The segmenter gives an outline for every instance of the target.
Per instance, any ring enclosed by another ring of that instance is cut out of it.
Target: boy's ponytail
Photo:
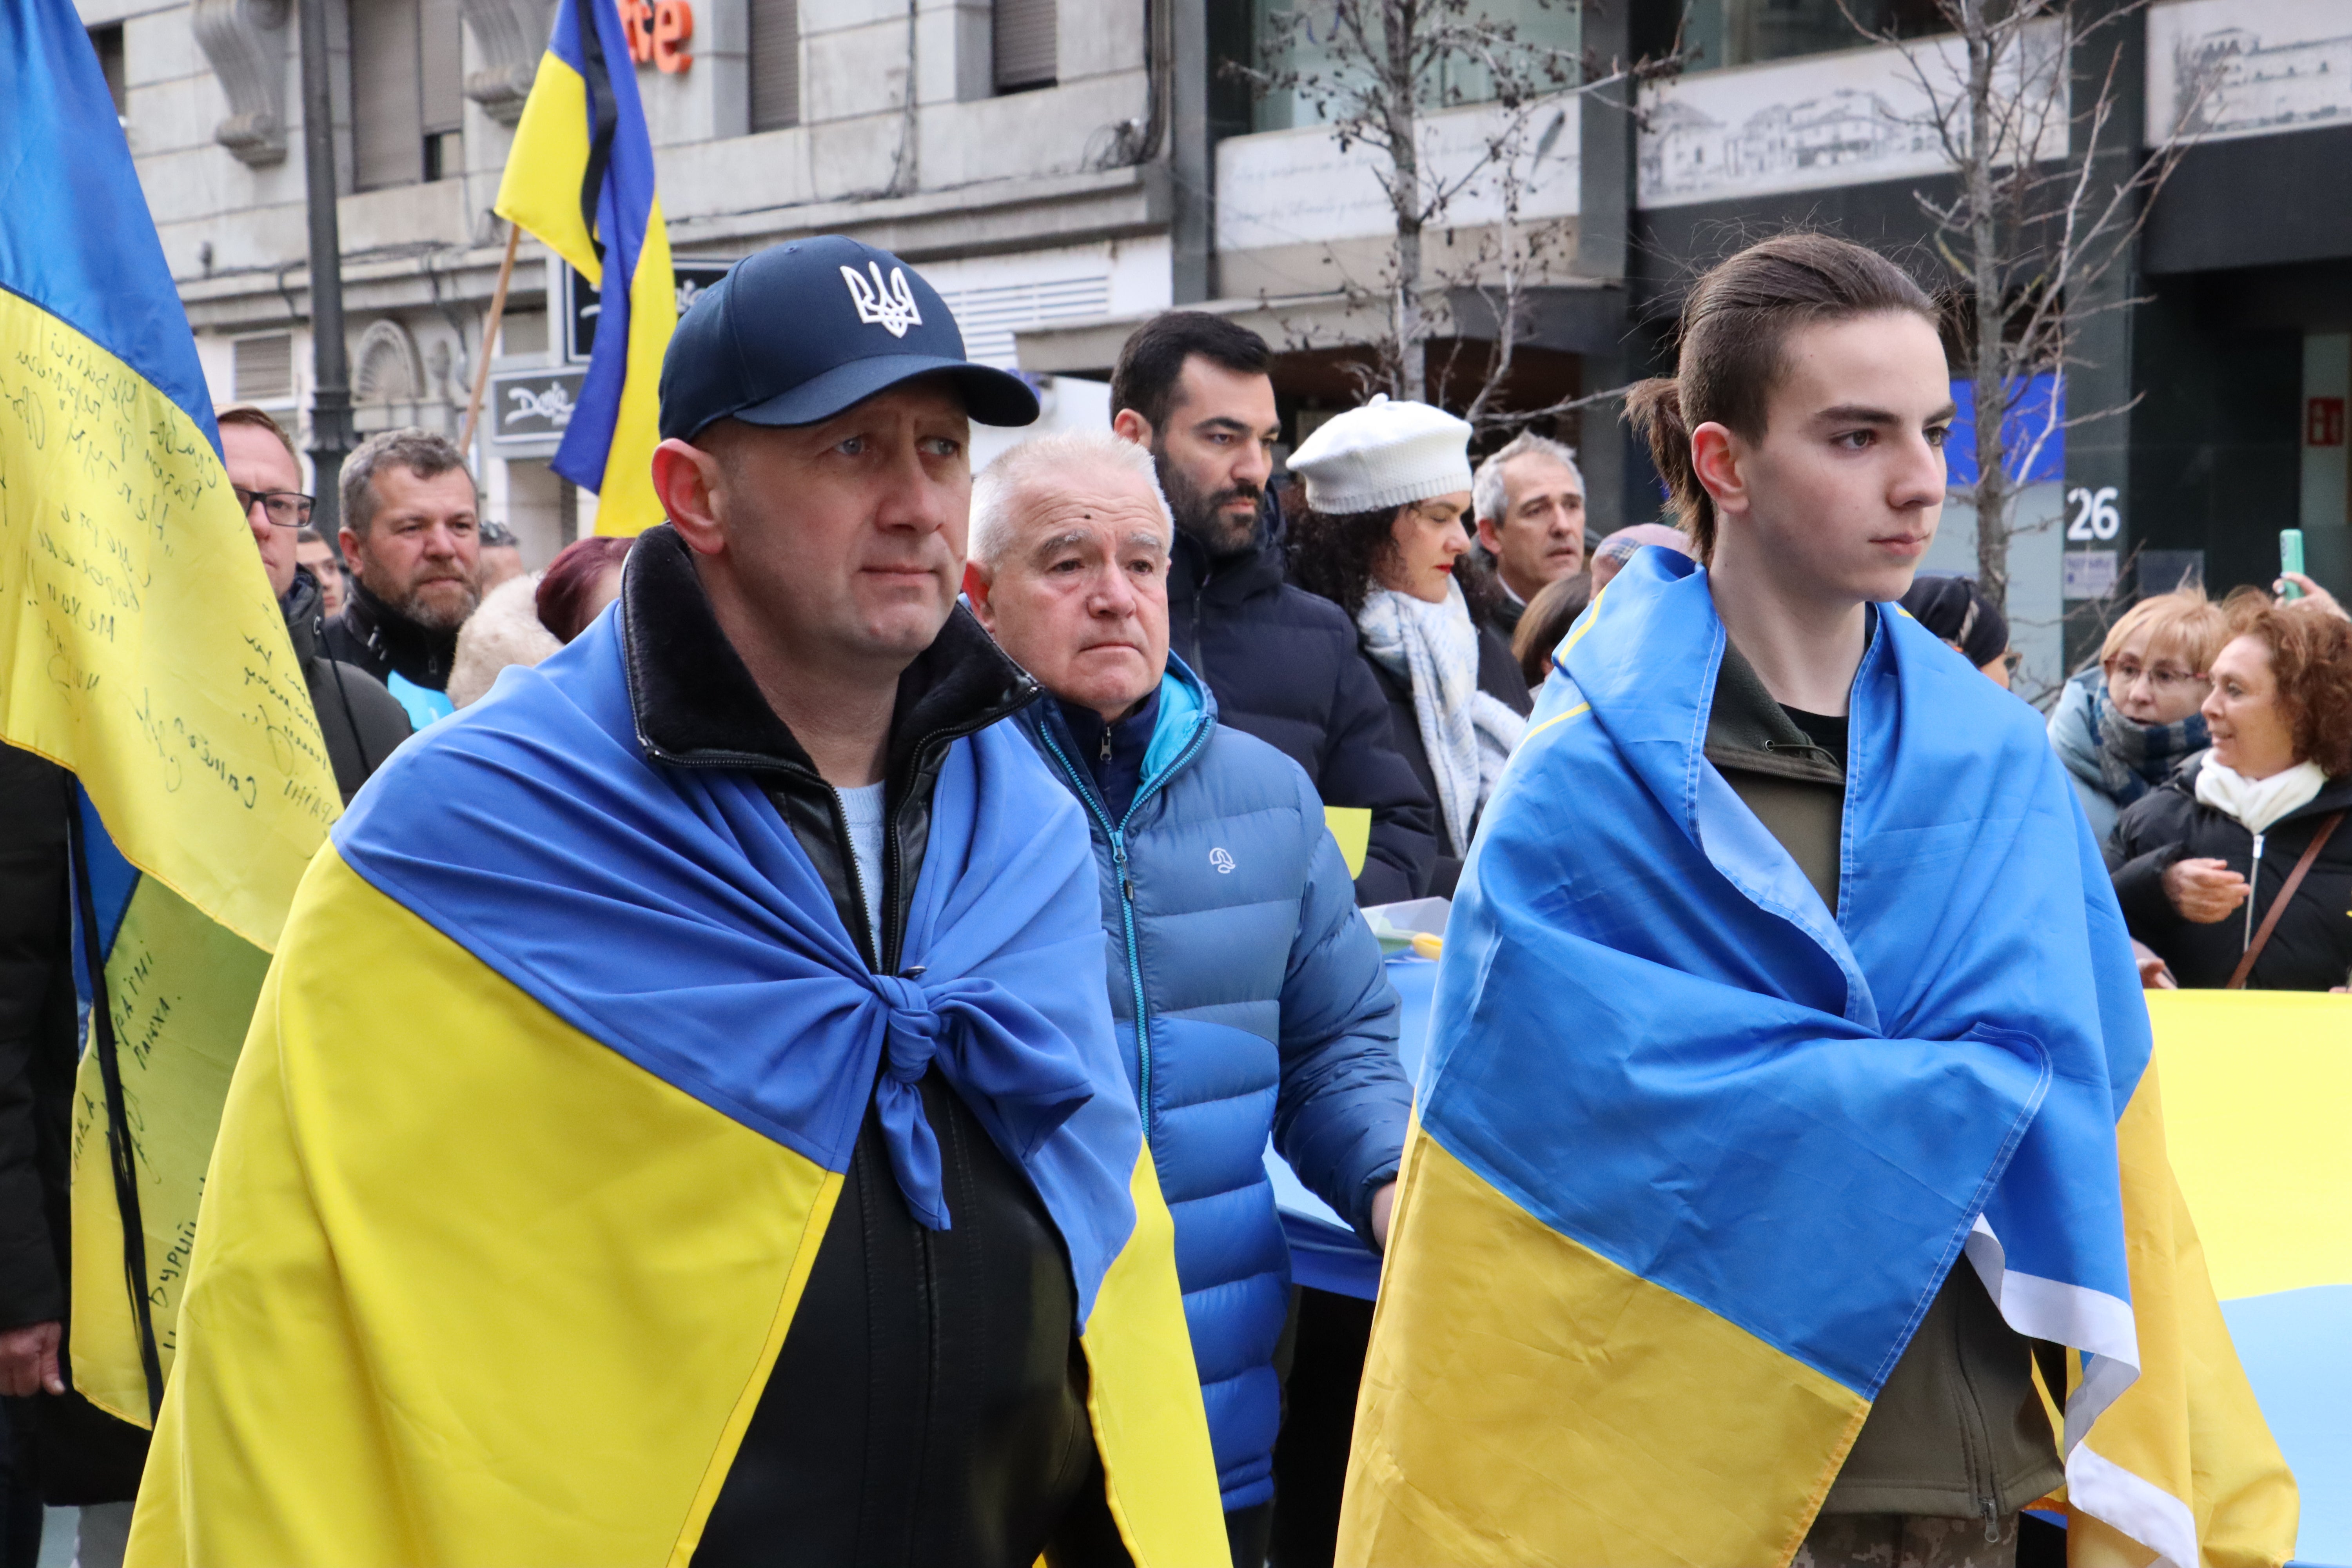
[[[1692,539],[1697,558],[1705,562],[1710,553],[1716,528],[1711,499],[1699,482],[1694,466],[1689,430],[1683,416],[1680,384],[1673,377],[1653,377],[1634,385],[1625,396],[1625,417],[1635,432],[1648,443],[1654,465],[1668,490],[1668,510],[1675,523]]]

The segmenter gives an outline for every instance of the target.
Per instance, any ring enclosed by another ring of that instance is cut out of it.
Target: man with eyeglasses
[[[251,530],[306,681],[340,791],[345,803],[413,731],[408,713],[384,686],[363,669],[327,656],[322,585],[312,571],[299,561],[299,540],[310,520],[313,498],[300,491],[300,470],[289,437],[268,413],[247,405],[223,409],[217,416],[226,472]]]
[[[328,627],[328,646],[334,657],[357,665],[383,681],[420,729],[454,710],[446,689],[454,661],[458,629],[481,601],[481,561],[477,488],[460,450],[445,436],[414,427],[383,431],[365,440],[345,461],[340,479],[341,546],[354,579],[344,612]]]

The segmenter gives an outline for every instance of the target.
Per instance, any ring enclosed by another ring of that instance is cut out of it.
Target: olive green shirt
[[[1822,1510],[1823,1514],[1904,1514],[1974,1519],[2004,1517],[2054,1489],[2064,1480],[2053,1430],[2031,1373],[2033,1342],[2009,1327],[1972,1265],[1960,1258],[1953,1266],[1878,1396]],[[1817,744],[1775,700],[1744,657],[1727,640],[1708,724],[1704,754],[1802,870],[1833,914],[1838,910],[1845,769],[1834,754]]]

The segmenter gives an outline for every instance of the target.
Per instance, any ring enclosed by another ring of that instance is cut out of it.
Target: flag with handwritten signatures
[[[626,33],[615,0],[561,0],[551,41],[520,117],[494,210],[540,239],[599,288],[599,314],[588,370],[551,467],[566,479],[597,493],[596,531],[630,536],[664,520],[650,479],[650,457],[658,441],[658,382],[677,312],[671,255],[655,184],[652,147],[636,87]]]
[[[228,483],[196,351],[95,53],[69,0],[0,0],[0,739],[58,762],[77,779],[73,896],[77,979],[88,1005],[73,1125],[73,1377],[81,1393],[126,1420],[149,1425],[168,1371],[200,1193],[226,1090],[298,879],[339,810],[338,790],[283,621]]]

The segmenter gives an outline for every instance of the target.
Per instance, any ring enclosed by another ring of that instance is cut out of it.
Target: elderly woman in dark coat
[[[2352,808],[2352,625],[2316,605],[2273,605],[2253,594],[2231,605],[2231,638],[2210,661],[2211,687],[2200,710],[2213,743],[2123,812],[2106,850],[2117,894],[2133,936],[2163,958],[2182,986],[2342,991],[2352,959],[2352,834],[2342,827]]]

